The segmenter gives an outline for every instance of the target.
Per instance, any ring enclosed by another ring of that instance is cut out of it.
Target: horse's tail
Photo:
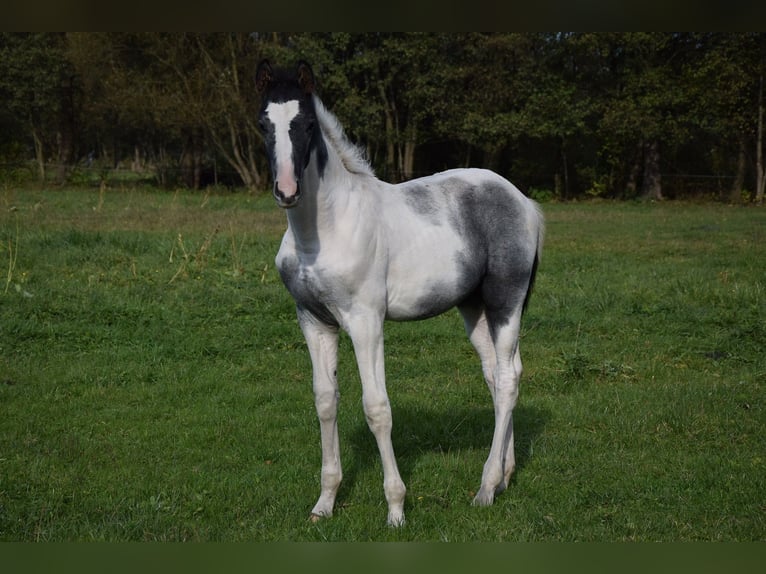
[[[532,205],[535,212],[535,220],[537,229],[536,240],[535,254],[530,275],[529,282],[522,309],[522,313],[526,310],[534,285],[538,267],[542,254],[542,249],[545,231],[545,224],[544,217],[541,210],[537,204],[532,201]]]

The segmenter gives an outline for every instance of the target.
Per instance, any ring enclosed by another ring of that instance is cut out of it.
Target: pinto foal
[[[455,169],[395,185],[378,180],[356,146],[348,141],[339,123],[315,95],[314,74],[304,61],[291,73],[273,69],[266,60],[257,69],[256,85],[263,97],[259,120],[274,180],[273,195],[278,205],[286,210],[288,224],[276,260],[282,280],[296,303],[298,319],[312,360],[315,404],[320,424],[322,454],[321,493],[311,513],[312,519],[331,515],[342,475],[337,424],[338,387],[336,373],[339,328],[345,330],[351,338],[361,378],[364,412],[381,454],[389,525],[404,524],[405,486],[399,474],[391,440],[392,416],[385,383],[383,329],[384,320],[415,320],[435,316],[456,306],[462,315],[468,335],[481,360],[483,374],[494,402],[495,424],[491,446],[474,504],[489,505],[507,487],[515,465],[512,411],[516,403],[522,367],[519,349],[520,320],[533,284],[542,246],[543,218],[536,204],[498,174],[480,169]]]

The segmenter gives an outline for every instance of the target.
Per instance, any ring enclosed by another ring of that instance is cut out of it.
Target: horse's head
[[[314,84],[314,75],[309,65],[305,62],[301,61],[293,73],[273,69],[268,60],[262,60],[258,67],[256,74],[256,88],[262,95],[262,104],[259,116],[259,127],[263,136],[274,182],[273,193],[279,206],[285,208],[295,207],[301,196],[301,177],[309,162],[313,148],[317,145],[320,138],[313,98]]]

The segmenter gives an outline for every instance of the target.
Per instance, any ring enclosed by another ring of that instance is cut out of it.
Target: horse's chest
[[[330,269],[323,265],[320,260],[310,260],[313,258],[302,257],[294,253],[280,253],[277,259],[277,266],[284,284],[298,305],[309,310],[325,322],[335,323],[337,309],[342,306],[346,298],[344,285],[342,279]]]

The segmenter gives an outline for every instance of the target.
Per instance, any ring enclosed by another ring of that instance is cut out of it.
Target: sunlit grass
[[[319,439],[310,386],[310,363],[291,302],[273,265],[285,219],[268,197],[126,190],[6,190],[0,194],[0,261],[12,270],[0,300],[0,540],[764,540],[766,536],[766,442],[764,438],[766,217],[761,209],[685,204],[547,204],[548,235],[539,277],[523,329],[524,378],[516,414],[518,471],[509,490],[490,508],[470,507],[492,434],[492,406],[478,364],[455,311],[425,322],[389,324],[386,333],[387,374],[394,415],[394,442],[407,491],[407,526],[397,531],[385,526],[386,510],[379,459],[362,412],[357,370],[348,338],[342,337],[339,371],[341,390],[340,433],[345,476],[334,518],[314,524],[306,520],[319,490]]]

